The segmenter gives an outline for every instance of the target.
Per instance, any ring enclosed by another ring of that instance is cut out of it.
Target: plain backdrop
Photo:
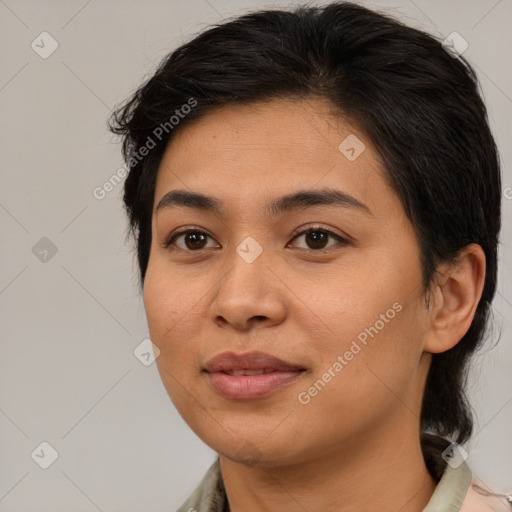
[[[161,382],[155,364],[145,366],[133,353],[148,335],[131,243],[125,243],[126,221],[121,203],[122,183],[100,200],[92,194],[122,166],[120,146],[105,128],[109,112],[145,79],[167,53],[211,24],[252,9],[293,6],[300,2],[264,2],[256,0],[155,0],[141,1],[59,0],[0,0],[0,73],[1,149],[0,223],[1,229],[0,320],[0,510],[12,512],[174,511],[194,489],[216,455],[194,435],[175,410]],[[512,301],[511,256],[512,224],[511,121],[512,117],[511,42],[512,0],[384,0],[364,3],[442,38],[456,31],[469,44],[463,55],[473,64],[479,76],[502,161],[504,191],[499,286],[493,309],[494,331],[485,348],[475,358],[470,380],[470,396],[476,412],[475,438],[467,447],[471,469],[497,492],[512,492],[512,450],[510,440],[512,417]],[[46,470],[40,467],[56,458]]]

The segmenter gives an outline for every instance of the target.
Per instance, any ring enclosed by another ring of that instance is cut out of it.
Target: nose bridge
[[[274,322],[279,321],[284,311],[284,307],[281,295],[276,287],[272,285],[268,267],[270,263],[267,254],[263,251],[263,247],[250,237],[246,237],[229,256],[226,263],[227,272],[219,281],[215,295],[211,305],[211,314],[217,321],[221,318],[239,328],[246,328],[251,319],[256,317]]]
[[[246,237],[235,249],[228,257],[227,266],[228,270],[218,286],[228,292],[238,294],[240,290],[246,290],[247,294],[253,295],[257,295],[261,293],[260,286],[266,282],[262,278],[268,263],[268,254],[264,254],[263,248],[253,237]]]

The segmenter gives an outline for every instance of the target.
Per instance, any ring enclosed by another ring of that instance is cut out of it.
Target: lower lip
[[[298,370],[294,371],[276,371],[269,373],[257,375],[239,376],[234,376],[221,372],[206,373],[213,388],[218,394],[227,399],[240,400],[247,400],[265,397],[282,387],[292,382],[302,374],[304,370]]]

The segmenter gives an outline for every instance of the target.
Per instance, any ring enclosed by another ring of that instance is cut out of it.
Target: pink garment
[[[497,496],[480,482],[475,478],[473,478],[469,487],[465,498],[459,512],[512,512],[512,504],[509,504],[504,497]]]

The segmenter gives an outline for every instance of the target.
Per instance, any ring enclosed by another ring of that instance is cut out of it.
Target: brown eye
[[[329,236],[325,232],[317,231],[311,231],[307,233],[306,232],[305,237],[306,242],[310,248],[315,249],[323,249],[327,243]]]
[[[207,246],[208,240],[212,238],[205,233],[197,230],[188,230],[175,234],[165,243],[165,247],[168,248],[174,245],[183,251],[194,252],[203,249]]]
[[[306,245],[299,248],[315,250],[320,250],[328,248],[334,245],[343,245],[347,243],[347,241],[338,235],[328,230],[317,228],[309,228],[295,235],[294,241],[303,237]],[[338,243],[339,244],[333,243],[329,243],[329,238]]]
[[[201,233],[195,232],[191,232],[193,233],[188,233],[184,235],[184,242],[187,248],[191,250],[202,249],[206,244],[207,236]]]

